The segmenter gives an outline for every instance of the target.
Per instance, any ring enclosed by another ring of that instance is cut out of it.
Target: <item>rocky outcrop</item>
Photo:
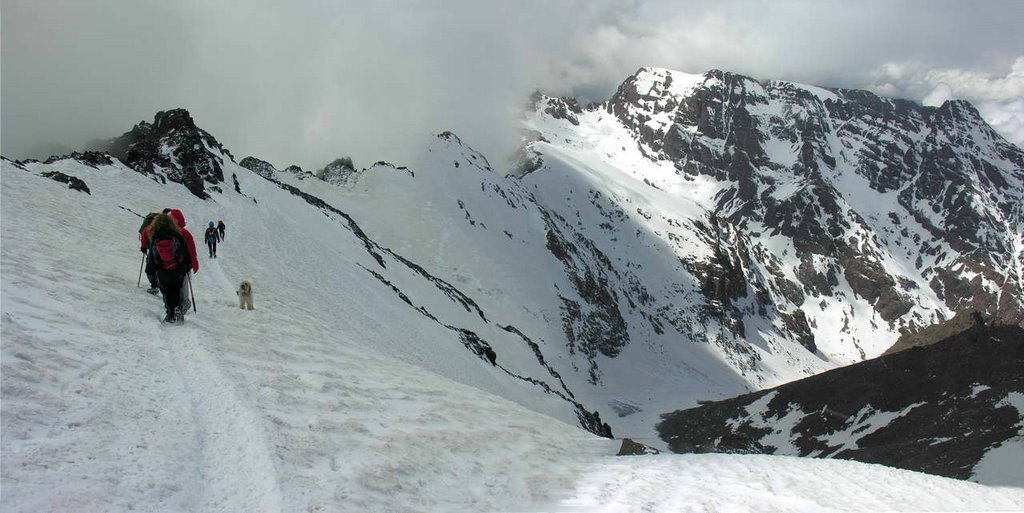
[[[153,123],[143,121],[121,136],[96,145],[133,169],[162,182],[168,181],[182,184],[196,196],[205,199],[209,197],[204,184],[221,184],[224,180],[222,167],[225,158],[232,159],[231,154],[207,132],[197,127],[188,111],[183,108],[156,113]]]
[[[102,152],[90,151],[84,152],[74,152],[67,155],[59,156],[53,156],[47,159],[44,163],[49,164],[63,160],[73,160],[80,162],[93,168],[106,165],[113,165],[114,162],[108,154]]]
[[[256,173],[264,178],[271,179],[275,178],[276,169],[270,163],[251,156],[242,159],[239,163],[239,165]]]
[[[70,176],[60,172],[52,171],[43,173],[40,175],[58,182],[67,184],[70,189],[91,194],[90,189],[84,181],[76,177]]]
[[[974,324],[967,329],[931,345],[915,347],[770,389],[663,415],[658,431],[674,452],[712,452],[757,453],[857,460],[962,479],[971,478],[974,467],[988,451],[1022,435],[1022,415],[1013,399],[1024,394],[1024,329],[1018,326]]]
[[[986,321],[981,313],[977,311],[964,311],[956,314],[953,318],[931,326],[926,327],[916,332],[912,332],[901,335],[894,345],[884,352],[882,356],[906,350],[915,347],[927,346],[960,334],[972,328],[986,326]]]
[[[296,165],[291,165],[282,170],[283,173],[290,173],[300,180],[303,180],[311,178],[315,178],[315,175],[311,172],[303,170],[300,166]]]
[[[316,174],[324,181],[335,185],[344,186],[350,185],[355,182],[358,177],[358,173],[350,157],[343,157],[334,160]]]

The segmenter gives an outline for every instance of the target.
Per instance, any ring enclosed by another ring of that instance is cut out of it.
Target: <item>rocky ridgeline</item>
[[[664,415],[657,427],[660,434],[674,452],[755,453],[858,460],[968,480],[986,452],[1021,436],[1021,412],[1013,404],[1011,394],[1020,396],[1024,390],[1024,330],[1020,326],[977,323],[939,342],[915,347],[796,381],[779,387]]]
[[[563,120],[563,124],[539,122],[535,139],[558,145],[564,140],[585,139],[602,117],[610,114],[632,135],[634,147],[649,161],[671,165],[677,178],[695,182],[709,178],[721,184],[716,195],[703,201],[711,223],[732,234],[727,246],[715,250],[715,258],[688,265],[702,285],[707,307],[727,324],[740,327],[744,314],[729,304],[746,297],[757,303],[759,311],[779,311],[775,324],[813,352],[815,317],[827,305],[864,300],[893,334],[912,332],[961,310],[978,310],[1001,322],[1016,323],[1024,319],[1024,207],[1024,152],[999,136],[967,101],[949,101],[939,107],[923,107],[911,101],[889,99],[859,90],[831,90],[778,81],[760,82],[741,75],[714,70],[698,76],[645,67],[624,82],[608,101],[581,107],[575,100],[534,95],[532,106],[537,119]],[[792,248],[788,256],[767,249],[769,237]],[[527,173],[536,166],[524,158]]]
[[[348,186],[354,184],[358,177],[360,172],[354,168],[351,158],[345,157],[337,158],[322,169],[314,173],[303,170],[300,166],[294,165],[289,166],[282,170],[277,170],[268,162],[250,156],[240,160],[239,165],[252,171],[267,179],[276,179],[277,173],[289,173],[301,180],[316,178],[338,186]]]
[[[205,199],[209,197],[205,184],[220,184],[224,182],[222,167],[225,159],[233,159],[232,155],[209,133],[197,127],[189,112],[184,109],[174,109],[157,113],[152,124],[143,121],[121,136],[95,144],[98,148],[117,158],[130,168],[164,182],[168,181],[182,184],[198,197]]]

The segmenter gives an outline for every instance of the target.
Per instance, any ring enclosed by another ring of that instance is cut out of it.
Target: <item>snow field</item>
[[[762,508],[777,511],[912,509],[919,510],[1020,510],[1024,505],[1020,490],[993,488],[852,462],[717,455],[610,458],[617,445],[482,390],[500,383],[442,329],[433,328],[355,264],[370,265],[369,258],[324,216],[248,172],[235,168],[244,192],[260,202],[229,192],[203,203],[175,185],[161,186],[119,165],[95,170],[67,162],[60,170],[84,178],[92,189],[91,197],[3,163],[0,352],[2,399],[0,403],[0,510],[7,512],[64,511],[159,511],[163,512],[334,511],[732,511]],[[215,261],[201,257],[201,271],[193,278],[198,309],[182,326],[160,326],[161,302],[135,286],[141,255],[134,244],[139,219],[118,205],[140,213],[165,206],[181,207],[192,227],[223,217],[229,229]],[[242,277],[254,280],[256,311],[241,311],[232,292]],[[527,396],[527,391],[508,390],[509,397]]]

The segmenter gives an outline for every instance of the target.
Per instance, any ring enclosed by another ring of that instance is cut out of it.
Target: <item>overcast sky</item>
[[[253,154],[281,168],[292,163],[314,170],[340,155],[351,155],[359,167],[381,159],[406,163],[431,134],[450,130],[497,162],[516,144],[516,115],[532,89],[591,100],[607,98],[625,78],[644,65],[697,73],[716,67],[764,79],[782,79],[828,86],[862,88],[932,104],[951,98],[971,99],[1002,134],[1024,147],[1024,1],[755,1],[582,0],[492,1],[470,0],[319,1],[109,0],[1,0],[0,145],[5,156],[24,159],[48,143],[79,149],[89,139],[115,137],[163,109],[183,107],[239,158]]]

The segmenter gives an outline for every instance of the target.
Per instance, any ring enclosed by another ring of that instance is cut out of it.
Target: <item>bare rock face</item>
[[[102,143],[95,144],[133,169],[162,182],[168,181],[182,184],[198,197],[205,199],[209,197],[204,184],[221,184],[224,180],[222,165],[225,159],[233,159],[230,153],[207,132],[197,127],[188,111],[184,109],[174,109],[157,113],[152,124],[143,121],[121,136]]]
[[[242,159],[239,163],[239,165],[256,173],[264,178],[271,179],[275,178],[276,169],[270,163],[251,156]]]
[[[926,346],[918,346],[766,390],[663,415],[657,429],[674,452],[709,452],[756,453],[856,460],[968,480],[985,453],[1021,435],[1021,415],[1009,397],[1024,393],[1024,329],[1008,325],[987,326],[975,323],[961,332]],[[966,314],[962,317],[969,320],[978,316]],[[952,329],[949,323],[942,330]]]
[[[58,182],[67,184],[70,189],[91,194],[90,190],[86,183],[79,178],[75,177],[59,172],[54,171],[52,172],[45,172],[40,175]]]
[[[924,328],[917,332],[905,334],[899,337],[895,344],[883,353],[883,356],[906,350],[915,347],[927,346],[960,334],[977,326],[984,327],[986,322],[982,314],[977,311],[963,311],[956,314],[952,319]]]
[[[320,178],[326,182],[341,186],[353,184],[358,177],[358,173],[350,157],[342,157],[334,160],[317,173]]]

